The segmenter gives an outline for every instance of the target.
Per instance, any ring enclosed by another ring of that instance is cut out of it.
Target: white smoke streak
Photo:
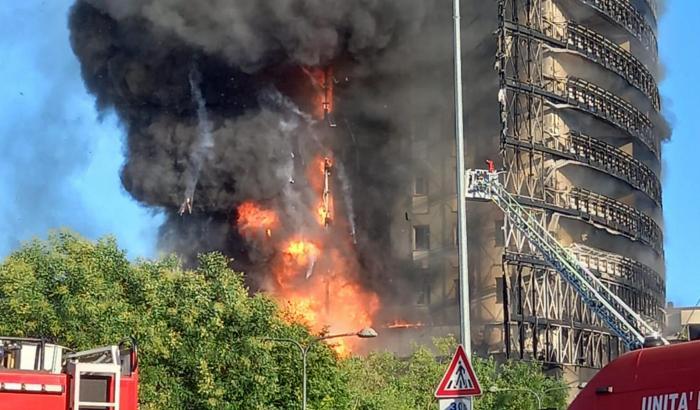
[[[193,102],[197,105],[198,128],[198,134],[193,145],[193,148],[190,154],[190,166],[186,173],[186,180],[185,201],[189,200],[192,201],[195,190],[204,161],[210,158],[214,143],[212,135],[212,125],[209,119],[206,107],[206,102],[204,98],[200,86],[201,74],[194,64],[189,75],[189,80],[192,97]]]
[[[314,270],[317,260],[317,258],[315,254],[311,254],[310,257],[310,263],[306,273],[305,278],[306,279],[308,280],[313,274]]]
[[[354,243],[356,243],[356,232],[355,215],[352,200],[352,192],[349,179],[348,179],[343,166],[339,161],[336,165],[338,172],[338,176],[340,181],[349,224],[350,224],[351,234]]]

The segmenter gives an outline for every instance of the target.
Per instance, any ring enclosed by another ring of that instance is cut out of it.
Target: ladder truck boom
[[[597,277],[580,262],[569,250],[565,248],[533,217],[501,183],[492,161],[488,161],[489,170],[468,170],[466,174],[467,182],[466,198],[492,201],[500,208],[508,219],[530,242],[541,254],[545,261],[553,267],[576,291],[588,308],[611,329],[614,334],[619,337],[629,350],[641,348],[647,335],[655,333],[655,329],[613,292]]]

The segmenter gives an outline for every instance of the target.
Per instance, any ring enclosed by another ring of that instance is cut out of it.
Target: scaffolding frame
[[[540,226],[552,232],[561,216],[576,219],[651,248],[659,256],[663,255],[663,231],[650,216],[617,200],[577,187],[561,187],[557,177],[558,170],[567,163],[587,166],[619,180],[648,197],[656,207],[661,207],[661,185],[658,176],[649,166],[616,146],[570,128],[561,117],[562,110],[575,110],[621,131],[628,141],[637,144],[658,160],[660,156],[660,144],[649,116],[627,101],[593,83],[571,76],[559,78],[544,70],[546,59],[554,53],[563,51],[574,53],[620,77],[642,94],[657,113],[661,108],[657,82],[647,67],[629,52],[593,30],[571,21],[554,21],[548,14],[557,0],[500,0],[499,8],[498,52],[496,66],[500,80],[501,153],[505,170],[504,186]],[[567,365],[600,368],[625,351],[625,344],[601,322],[571,286],[546,263],[539,252],[506,217],[503,228],[505,251],[503,258],[503,322],[506,357],[542,361],[554,366]],[[616,254],[574,244],[570,251],[617,296],[651,322],[663,323],[664,290],[661,275],[648,266]],[[606,19],[624,28],[656,56],[656,35],[643,16],[624,0],[575,0],[593,8]]]
[[[539,99],[539,105],[534,112],[540,116],[545,115],[545,110],[552,112],[564,109],[574,109],[591,115],[621,130],[633,140],[643,144],[658,160],[660,156],[660,140],[654,136],[652,121],[644,114],[630,104],[611,93],[589,82],[571,77],[564,79],[546,78],[542,85],[505,77],[504,92],[510,104],[506,109],[507,113],[506,122],[513,127],[521,127],[520,122],[524,120],[523,115],[530,117],[527,108],[533,105],[533,99]],[[527,118],[527,123],[531,122],[533,118]]]
[[[580,2],[592,8],[609,20],[621,27],[625,29],[646,48],[651,51],[652,55],[656,61],[658,53],[658,48],[656,35],[654,30],[639,11],[638,11],[631,5],[629,0],[577,0]]]
[[[504,20],[503,27],[510,37],[519,39],[513,41],[524,41],[536,43],[529,48],[544,47],[556,51],[565,51],[573,53],[605,68],[621,77],[629,84],[641,92],[650,102],[657,112],[662,108],[656,79],[641,61],[634,56],[628,51],[609,40],[602,35],[582,25],[568,21],[560,23],[551,23],[545,26],[545,31],[541,31],[537,28]]]
[[[504,138],[504,146],[520,151],[536,152],[546,158],[553,160],[567,160],[574,161],[606,174],[613,176],[626,183],[631,187],[642,192],[658,206],[661,207],[661,182],[650,168],[629,154],[605,142],[575,131],[566,133],[562,133],[558,137],[539,141],[520,140],[509,135]]]
[[[585,366],[601,368],[625,350],[621,340],[610,332],[582,301],[574,289],[563,280],[561,276],[540,260],[526,255],[506,253],[503,264],[503,293],[505,317],[504,324],[507,357],[525,360],[536,360],[555,365]]]

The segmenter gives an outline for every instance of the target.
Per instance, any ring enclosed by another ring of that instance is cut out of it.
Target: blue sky
[[[661,84],[661,89],[665,110],[673,128],[673,138],[663,147],[664,167],[664,181],[665,246],[667,267],[667,298],[678,305],[695,305],[700,298],[700,264],[694,258],[700,254],[700,212],[700,142],[700,105],[697,99],[700,94],[700,83],[697,78],[700,65],[700,33],[698,25],[700,18],[700,0],[668,0],[666,12],[660,22],[660,32],[659,47],[666,74]]]
[[[155,237],[161,217],[137,205],[120,186],[119,170],[123,161],[122,148],[123,134],[114,115],[107,112],[100,120],[94,106],[94,100],[86,91],[82,83],[79,65],[70,48],[67,24],[67,11],[73,0],[6,1],[0,9],[0,86],[0,153],[0,256],[7,254],[21,242],[37,236],[44,237],[50,229],[68,227],[90,238],[113,234],[132,257],[153,256]]]
[[[156,232],[163,216],[138,206],[121,187],[118,174],[123,160],[122,150],[123,134],[114,115],[107,113],[101,120],[94,108],[93,98],[87,94],[82,83],[78,64],[70,49],[66,18],[67,9],[74,0],[25,0],[8,2],[0,10],[0,78],[5,79],[0,84],[0,150],[3,154],[0,165],[0,256],[7,254],[22,241],[37,236],[44,237],[50,228],[69,227],[92,239],[113,233],[131,257],[153,256]],[[697,24],[700,19],[700,0],[668,0],[666,13],[660,23],[660,46],[662,59],[666,67],[666,76],[661,86],[665,107],[674,129],[673,139],[664,146],[664,188],[668,298],[680,305],[694,305],[700,297],[700,271],[694,257],[698,254],[696,233],[700,233],[700,219],[696,210],[700,208],[700,166],[700,110],[696,99],[700,94],[697,71],[700,66],[700,39]]]

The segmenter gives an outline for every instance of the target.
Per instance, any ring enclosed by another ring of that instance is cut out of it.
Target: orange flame
[[[331,245],[323,250],[321,243],[298,239],[294,239],[285,245],[282,260],[272,271],[278,285],[276,295],[284,304],[288,320],[300,322],[308,326],[314,332],[319,333],[326,331],[333,333],[353,332],[372,325],[373,318],[380,306],[378,296],[374,293],[363,288],[356,279],[355,261]],[[356,340],[350,339],[333,339],[332,346],[338,355],[347,355],[352,351]]]
[[[303,68],[303,70],[309,78],[315,91],[314,102],[314,117],[318,119],[323,119],[327,113],[332,113],[334,110],[334,90],[333,71],[331,67],[322,68],[316,67],[311,68]]]
[[[391,323],[390,323],[385,326],[388,329],[408,329],[424,327],[425,326],[424,324],[419,322],[417,323],[411,323],[401,320],[397,320]]]
[[[338,356],[344,358],[349,356],[351,352],[351,347],[346,340],[339,339],[334,341],[329,341],[329,345],[331,346]]]
[[[294,240],[289,243],[286,249],[286,253],[293,258],[295,262],[299,265],[305,265],[309,263],[310,259],[314,259],[318,257],[319,251],[318,247],[314,244],[310,242],[302,240]]]
[[[240,233],[244,235],[247,235],[257,231],[264,231],[267,236],[271,237],[272,229],[278,225],[279,221],[278,217],[275,211],[262,208],[258,205],[252,202],[244,202],[238,206],[238,213],[237,226]]]
[[[284,295],[288,294],[291,290],[295,289],[297,282],[312,273],[316,261],[320,253],[319,247],[315,244],[309,241],[301,239],[294,239],[283,245],[281,257],[273,271],[274,276],[279,289]],[[283,296],[292,306],[300,305],[308,306],[308,303],[297,304],[298,299],[292,300]]]
[[[347,221],[335,211],[331,177],[333,158],[319,153],[306,169],[306,176],[313,195],[306,215],[319,221],[319,226],[305,226],[304,232],[285,234],[282,228],[273,236],[272,232],[281,222],[277,213],[251,202],[243,202],[238,209],[237,227],[243,236],[250,239],[249,235],[265,235],[270,239],[265,242],[274,248],[273,258],[267,267],[271,272],[270,291],[283,307],[282,312],[286,320],[306,324],[312,332],[320,334],[326,332],[332,334],[356,332],[365,327],[371,326],[380,304],[377,294],[363,287],[359,278],[359,264],[349,235],[336,233],[345,232]],[[316,90],[314,98],[314,115],[319,119],[333,111],[333,77],[331,69],[303,68]],[[351,353],[359,339],[355,338],[335,338],[328,341],[340,357]]]
[[[329,199],[327,204],[323,199],[318,207],[317,213],[318,217],[317,220],[321,226],[325,226],[329,224],[332,220],[332,216],[333,214],[332,210],[333,206],[333,198]]]
[[[316,323],[319,319],[312,301],[308,298],[292,296],[287,301],[287,317],[289,321],[295,321],[310,325]]]

